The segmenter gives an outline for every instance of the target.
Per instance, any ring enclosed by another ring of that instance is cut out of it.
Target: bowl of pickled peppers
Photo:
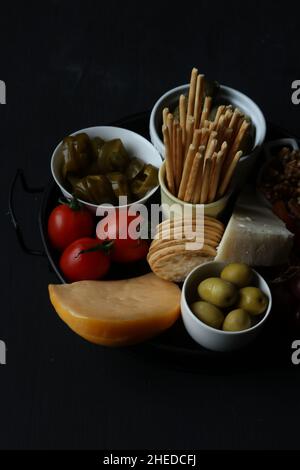
[[[80,201],[90,206],[109,205],[120,206],[120,197],[126,197],[126,206],[137,202],[141,203],[153,194],[158,185],[158,167],[161,162],[161,158],[150,142],[137,134],[120,128],[120,137],[131,138],[129,151],[122,138],[117,137],[111,138],[103,138],[108,134],[116,134],[112,130],[117,128],[103,127],[103,133],[95,136],[95,132],[80,132],[66,136],[53,153],[51,163],[52,174],[66,198],[75,197]],[[110,129],[108,133],[104,129]],[[89,128],[93,130],[98,128]]]

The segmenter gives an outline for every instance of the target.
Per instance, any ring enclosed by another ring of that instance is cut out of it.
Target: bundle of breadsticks
[[[166,107],[163,111],[163,125],[162,129],[165,148],[166,176],[166,181],[169,191],[180,199],[186,202],[204,204],[213,202],[223,196],[228,189],[239,160],[242,155],[241,149],[245,138],[250,128],[250,124],[240,110],[231,106],[222,105],[218,107],[213,120],[209,120],[212,104],[212,97],[208,96],[204,97],[204,90],[205,80],[204,75],[198,74],[198,70],[194,68],[191,75],[188,97],[181,95],[179,101],[179,122]]]

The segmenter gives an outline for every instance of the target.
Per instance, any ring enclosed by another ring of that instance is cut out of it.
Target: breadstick
[[[224,134],[226,129],[225,128],[225,115],[221,115],[218,121],[218,123],[216,129],[218,133],[218,147],[219,149],[224,140]]]
[[[210,182],[208,194],[208,203],[212,202],[214,199],[216,190],[215,189],[216,174],[217,168],[217,152],[214,152],[214,153],[211,158],[211,163]]]
[[[197,178],[196,179],[196,184],[194,188],[194,196],[192,202],[197,205],[200,201],[202,182],[203,170],[205,146],[200,146],[197,154],[201,155],[200,156],[200,161]]]
[[[210,136],[207,146],[205,154],[205,160],[210,159],[215,151],[217,146],[218,142],[216,138],[212,138],[211,140],[212,134],[217,134],[213,131]]]
[[[178,193],[178,198],[182,200],[184,199],[186,189],[192,166],[194,158],[196,152],[196,148],[191,144],[189,147],[187,155],[185,160],[184,163],[182,176]]]
[[[174,178],[175,192],[177,191],[176,182],[178,178],[177,171],[178,173],[177,162],[177,155],[178,151],[177,146],[177,127],[179,126],[178,122],[174,119],[173,121],[172,140],[172,154],[173,170]]]
[[[169,134],[170,148],[170,158],[172,162],[173,160],[173,123],[174,117],[173,119],[173,114],[169,113],[167,116],[167,126]]]
[[[222,158],[222,164],[223,164],[226,157],[227,152],[229,147],[228,143],[225,140],[222,144],[221,148],[219,152],[220,154],[221,152]]]
[[[235,131],[238,121],[242,115],[242,114],[238,108],[236,108],[232,116],[231,120],[229,124],[229,128],[233,129],[233,131]]]
[[[195,125],[195,129],[198,129],[200,125],[201,115],[202,109],[202,105],[204,89],[204,75],[198,75],[197,79],[196,88],[195,100],[194,113]]]
[[[232,128],[229,128],[225,129],[225,130],[223,138],[223,141],[226,141],[228,144],[229,145],[231,144],[233,136],[233,130]]]
[[[219,196],[222,197],[225,193],[227,190],[238,162],[242,154],[242,151],[238,151],[235,155],[226,172],[223,180],[219,190]]]
[[[185,150],[185,158],[188,152],[189,148],[193,138],[194,126],[194,120],[193,116],[188,115],[186,121],[186,131]]]
[[[169,129],[165,126],[164,125],[162,131],[163,133],[165,149],[165,155],[166,175],[167,187],[172,194],[175,194],[175,188],[174,179],[173,166],[171,154],[170,149],[170,138],[168,130]]]
[[[228,165],[230,164],[238,150],[240,150],[243,140],[250,126],[250,124],[248,121],[244,120],[237,135],[234,140],[230,150],[228,154],[228,158],[227,159]]]
[[[225,114],[224,117],[224,124],[225,128],[228,128],[232,118],[233,114],[232,110],[231,109],[227,109]]]
[[[207,202],[207,198],[209,189],[210,180],[211,160],[210,158],[206,159],[205,158],[204,165],[202,181],[201,189],[200,202],[201,204],[205,204]]]
[[[234,139],[236,137],[242,125],[245,120],[245,118],[243,114],[242,114],[238,120],[236,126],[235,131],[233,135]]]
[[[211,131],[213,132],[209,132],[208,146],[209,146],[212,140],[217,138],[218,134],[217,131]]]
[[[192,143],[196,148],[197,150],[200,145],[201,139],[201,131],[200,129],[196,129],[194,132]]]
[[[183,145],[185,144],[186,126],[186,96],[184,95],[180,95],[179,104],[179,114],[180,124],[182,131],[182,139]]]
[[[220,105],[217,109],[217,110],[214,121],[213,122],[213,130],[217,127],[219,120],[222,114],[224,113],[225,109],[225,105]]]
[[[178,192],[182,176],[183,166],[183,154],[182,133],[182,129],[179,125],[176,130],[176,160],[175,164],[176,170],[175,178],[176,194]]]
[[[200,126],[201,127],[203,127],[204,122],[208,119],[211,109],[212,103],[212,98],[208,96],[207,96],[204,101],[203,109],[201,117]]]
[[[224,142],[221,147],[221,150],[217,153],[217,157],[216,161],[214,174],[213,178],[213,182],[211,183],[212,187],[210,194],[210,202],[212,202],[216,199],[216,195],[218,191],[219,182],[220,178],[225,155],[227,150],[227,144],[228,143]]]
[[[184,199],[185,202],[192,202],[194,195],[195,188],[199,170],[201,162],[201,157],[200,153],[196,153],[195,157],[194,158],[191,170],[186,188]],[[202,156],[202,160],[203,162],[203,158]]]
[[[223,176],[224,176],[226,164],[227,164],[227,156],[230,146],[226,140],[222,143],[222,145],[219,151],[220,152],[222,152],[222,161],[221,170],[221,174],[219,178],[220,178]]]
[[[192,115],[193,117],[194,110],[195,98],[196,90],[196,86],[198,71],[196,68],[193,68],[191,73],[191,77],[190,82],[188,100],[187,115]]]
[[[169,113],[169,110],[166,106],[163,110],[163,125],[166,126],[167,126],[167,117]]]
[[[209,137],[209,130],[205,128],[202,128],[201,131],[201,138],[200,143],[201,147],[202,145],[206,148]]]

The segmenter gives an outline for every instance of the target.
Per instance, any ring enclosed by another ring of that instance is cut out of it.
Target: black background
[[[267,119],[299,135],[300,108],[291,104],[291,81],[300,78],[299,53],[299,15],[294,2],[223,2],[201,1],[178,4],[174,2],[54,1],[40,2],[2,2],[0,8],[0,78],[7,84],[7,104],[0,107],[1,229],[1,282],[0,339],[7,341],[7,366],[0,366],[0,448],[208,448],[294,448],[299,446],[299,369],[277,371],[271,363],[269,371],[253,373],[246,370],[238,374],[216,371],[191,373],[179,370],[170,362],[157,362],[137,351],[103,349],[85,342],[68,330],[55,314],[48,300],[47,284],[56,278],[49,272],[46,260],[24,256],[18,245],[7,215],[8,186],[17,167],[23,167],[31,184],[44,185],[50,178],[49,161],[52,149],[62,137],[72,131],[92,125],[107,123],[133,113],[149,109],[160,95],[170,88],[188,81],[191,68],[195,65],[207,75],[248,94],[261,106]],[[38,200],[20,196],[17,202],[27,237],[33,247],[38,245],[37,222]]]

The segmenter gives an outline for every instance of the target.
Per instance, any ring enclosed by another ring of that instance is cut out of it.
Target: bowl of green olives
[[[238,263],[229,264],[212,261],[196,267],[187,277],[183,286],[181,300],[181,309],[183,322],[188,333],[198,344],[210,350],[223,352],[235,350],[245,346],[254,339],[261,331],[271,311],[272,303],[272,297],[268,284],[260,274],[246,264]]]
[[[158,170],[162,162],[161,158],[158,152],[150,142],[140,135],[127,129],[109,126],[98,126],[80,130],[65,137],[56,147],[51,158],[51,171],[54,179],[67,199],[75,197],[85,206],[96,214],[98,206],[128,207],[135,203],[144,204],[154,193],[158,187]]]

